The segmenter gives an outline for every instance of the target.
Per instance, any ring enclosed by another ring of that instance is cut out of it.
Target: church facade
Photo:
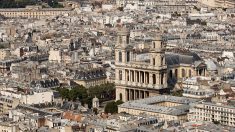
[[[152,96],[154,96],[167,91],[168,90],[167,83],[167,66],[165,60],[165,45],[161,37],[156,37],[152,42],[152,47],[149,53],[149,59],[144,61],[140,61],[136,59],[136,55],[137,55],[134,51],[129,39],[130,33],[128,30],[123,29],[118,31],[117,36],[117,43],[115,49],[115,74],[116,96],[116,100],[121,100],[125,102],[127,101],[145,98]]]

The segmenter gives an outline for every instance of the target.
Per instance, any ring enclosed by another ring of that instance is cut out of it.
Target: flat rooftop
[[[150,97],[148,98],[139,100],[131,101],[124,103],[118,106],[118,107],[123,108],[125,108],[139,110],[148,112],[152,112],[166,114],[177,116],[180,115],[188,114],[187,113],[190,107],[189,104],[200,101],[198,99],[194,99],[185,97],[179,97],[167,95],[162,95],[158,96]],[[172,106],[170,107],[158,105],[154,105],[162,102],[169,102],[179,104],[176,106]]]

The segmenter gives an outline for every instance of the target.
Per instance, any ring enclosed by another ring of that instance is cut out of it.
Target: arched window
[[[161,65],[164,65],[164,57],[162,55],[161,60]]]
[[[152,77],[153,79],[153,84],[156,84],[156,75],[154,73]]]
[[[153,42],[153,48],[155,48],[155,42]]]
[[[175,77],[177,80],[178,76],[178,69],[175,69]]]
[[[119,62],[122,62],[122,52],[119,52]]]
[[[170,79],[174,78],[173,77],[173,73],[172,70],[170,70],[169,75]]]
[[[186,72],[185,69],[183,69],[181,70],[182,74],[182,77],[185,77],[186,76]]]
[[[162,73],[161,76],[161,85],[163,85],[164,81],[164,73]]]
[[[130,35],[126,36],[126,43],[129,44],[129,36]]]
[[[122,80],[122,72],[123,71],[119,70],[119,80]]]
[[[122,93],[119,94],[119,98],[122,102]]]
[[[193,76],[192,75],[191,70],[189,70],[189,77]]]
[[[127,51],[127,62],[131,61],[130,60],[130,53],[131,52]]]
[[[161,47],[159,48],[163,48],[164,43],[162,41],[161,43]]]
[[[152,62],[153,60],[153,65],[155,65],[155,58],[153,58],[153,59]]]

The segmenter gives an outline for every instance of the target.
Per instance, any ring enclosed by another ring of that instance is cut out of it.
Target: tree
[[[58,0],[47,0],[47,3],[50,7],[55,8],[62,8],[64,6],[60,4],[59,5]]]
[[[105,107],[105,111],[104,109],[105,113],[109,113],[114,114],[112,113],[117,113],[118,109],[116,103],[115,105],[115,101],[114,101],[107,103]]]
[[[217,125],[221,123],[219,121],[215,121],[213,120],[212,122]]]
[[[97,108],[93,108],[93,112],[97,115],[98,113],[98,109]]]
[[[117,101],[116,102],[114,101],[110,102],[106,104],[105,109],[105,113],[109,113],[113,114],[118,112],[118,105],[122,104],[124,102],[120,100]]]
[[[116,105],[119,105],[125,103],[121,100],[117,100],[119,101],[116,101]]]
[[[56,89],[59,93],[61,95],[62,99],[66,99],[70,101],[76,101],[78,98],[82,105],[87,104],[90,109],[92,105],[92,98],[96,97],[95,96],[100,99],[100,103],[101,102],[114,99],[115,97],[115,87],[113,83],[106,83],[108,84],[103,84],[101,85],[88,88],[88,89],[81,85],[79,85],[75,87],[70,90],[66,88],[56,88]]]
[[[68,99],[69,95],[69,89],[65,88],[59,88],[58,91],[60,95],[62,98],[63,99]]]
[[[171,93],[172,96],[176,96],[181,97],[183,96],[183,90],[179,90],[177,91],[173,91],[175,92]]]

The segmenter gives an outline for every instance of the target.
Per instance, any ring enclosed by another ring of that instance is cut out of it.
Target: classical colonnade
[[[164,82],[166,82],[166,73],[162,72],[158,73],[154,73],[145,71],[132,70],[128,69],[125,69],[121,70],[117,70],[116,76],[116,80],[122,80],[126,82],[132,82],[139,83],[143,83],[148,85],[149,84],[154,84],[152,85],[157,84],[164,85]]]
[[[126,89],[126,95],[125,96],[127,97],[124,97],[128,100],[126,101],[133,100],[141,99],[149,97],[149,92],[147,91],[142,90],[130,89]]]

